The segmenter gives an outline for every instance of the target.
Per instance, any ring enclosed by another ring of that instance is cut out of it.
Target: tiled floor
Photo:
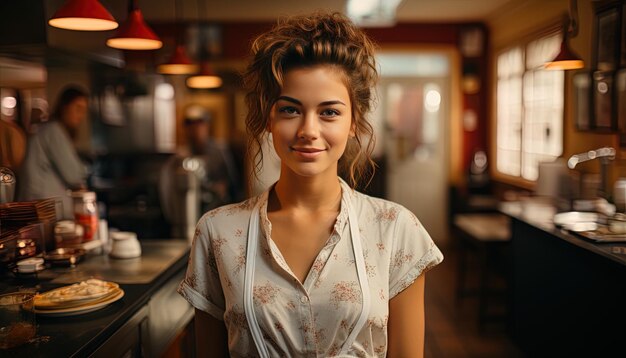
[[[507,335],[504,322],[491,322],[485,325],[483,331],[479,330],[478,319],[478,297],[467,297],[456,303],[455,298],[455,291],[457,263],[457,255],[456,248],[452,247],[448,248],[442,248],[445,258],[443,263],[436,267],[427,274],[425,299],[426,307],[426,339],[425,358],[456,357],[499,357],[514,358],[523,356]],[[476,281],[476,271],[471,264],[467,273],[469,282]]]

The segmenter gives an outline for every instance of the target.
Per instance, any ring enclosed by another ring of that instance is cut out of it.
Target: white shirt
[[[271,224],[267,217],[267,192],[243,202],[218,208],[205,214],[199,222],[196,231],[186,276],[179,288],[179,293],[195,307],[225,322],[228,333],[230,355],[234,357],[258,356],[244,312],[244,280],[248,224],[252,210],[260,199],[261,238],[256,258],[253,297],[255,315],[262,331],[264,340],[271,356],[326,357],[337,355],[356,322],[361,310],[362,297],[351,244],[346,201],[349,200],[357,216],[368,282],[371,305],[367,321],[348,353],[360,357],[385,356],[387,348],[387,328],[389,300],[413,283],[418,276],[442,261],[443,256],[417,218],[405,208],[397,204],[355,192],[342,180],[342,204],[332,234],[318,255],[304,282],[300,283],[288,266],[279,250],[271,238]]]

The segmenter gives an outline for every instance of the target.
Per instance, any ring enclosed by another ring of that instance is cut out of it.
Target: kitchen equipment
[[[12,202],[14,198],[15,192],[16,181],[15,174],[8,168],[4,167],[0,167],[0,204]]]
[[[117,231],[119,232],[113,232],[109,235],[112,241],[112,245],[111,250],[109,254],[112,257],[122,259],[133,258],[141,256],[141,247],[139,242],[135,233],[129,232]]]
[[[52,251],[45,253],[43,258],[47,262],[55,266],[71,266],[76,264],[81,261],[85,254],[85,250],[81,249],[73,248],[59,248]]]
[[[28,342],[35,336],[36,330],[34,307],[33,305],[34,297],[33,293],[19,292],[0,295],[0,349],[7,349],[19,346]]]
[[[33,273],[44,269],[44,259],[42,258],[34,257],[32,258],[25,259],[17,262],[17,269],[19,273]]]

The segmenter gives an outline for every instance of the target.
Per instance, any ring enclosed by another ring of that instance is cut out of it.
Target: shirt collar
[[[348,222],[348,205],[352,202],[352,198],[355,194],[355,192],[342,178],[338,177],[342,190],[341,199],[340,211],[337,217],[331,236],[327,245],[338,242],[345,227]],[[264,192],[259,196],[259,200],[261,200],[261,204],[259,212],[262,232],[265,238],[269,238],[271,230],[271,223],[269,220],[267,213],[267,208],[269,193],[276,184],[275,182]]]

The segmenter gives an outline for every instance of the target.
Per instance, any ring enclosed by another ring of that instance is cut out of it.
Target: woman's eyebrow
[[[298,105],[302,105],[302,103],[298,100],[294,98],[286,96],[280,96],[277,98],[277,102],[278,100],[282,100],[294,103]]]
[[[329,101],[325,101],[320,103],[318,106],[339,105],[347,106],[342,101],[336,100],[331,100]],[[287,96],[279,96],[276,101],[281,100],[291,102],[298,105],[302,105],[302,103],[298,100],[294,98]]]

